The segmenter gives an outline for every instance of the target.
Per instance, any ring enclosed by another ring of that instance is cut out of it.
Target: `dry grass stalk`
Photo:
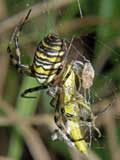
[[[73,1],[74,0],[70,0],[64,1],[66,0],[61,0],[56,2],[56,0],[51,0],[53,1],[45,2],[41,3],[41,2],[37,4],[32,6],[32,11],[31,18],[33,18],[50,10],[54,10],[66,5],[67,5]],[[20,19],[25,16],[28,11],[28,9],[26,9],[13,16],[0,23],[0,33],[1,35],[4,31],[5,32],[10,29],[17,25]]]

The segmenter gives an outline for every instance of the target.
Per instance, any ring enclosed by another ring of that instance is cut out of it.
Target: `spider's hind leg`
[[[27,94],[34,92],[39,91],[43,89],[43,90],[48,88],[48,86],[37,86],[35,87],[26,89],[21,95],[21,97],[26,98],[37,98],[32,96],[27,96]]]

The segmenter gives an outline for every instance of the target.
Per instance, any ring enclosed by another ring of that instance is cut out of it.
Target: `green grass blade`
[[[16,160],[20,160],[21,156],[22,156],[23,148],[23,142],[22,138],[20,134],[20,131],[18,126],[17,126],[13,129],[11,137],[10,144],[8,151],[8,155]],[[33,114],[35,113],[33,112],[35,112],[38,100],[38,97],[34,99],[28,99],[30,98],[24,99],[26,98],[21,98],[20,95],[19,95],[17,100],[16,107],[18,109],[16,109],[18,113],[19,114],[23,116],[29,116]],[[31,79],[32,78],[25,77],[19,94],[25,90],[27,88],[33,87],[34,86],[39,85],[36,81]],[[39,95],[38,93],[32,93],[35,95]]]

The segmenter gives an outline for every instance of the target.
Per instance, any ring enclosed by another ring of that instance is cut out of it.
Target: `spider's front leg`
[[[31,70],[31,66],[27,65],[21,63],[21,54],[19,44],[19,40],[20,32],[21,32],[23,27],[27,20],[31,12],[31,9],[30,9],[27,14],[26,17],[22,20],[20,22],[16,27],[12,35],[11,39],[7,48],[7,52],[12,62],[19,70],[20,71],[30,76],[34,77],[34,76]],[[16,54],[13,54],[12,51],[12,44],[14,43],[16,51]]]

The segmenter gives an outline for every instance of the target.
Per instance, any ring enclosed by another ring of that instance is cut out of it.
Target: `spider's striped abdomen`
[[[33,71],[35,75],[37,80],[42,84],[44,83],[45,84],[50,83],[55,77],[57,75],[60,73],[61,67],[64,60],[65,53],[66,49],[66,45],[63,39],[59,38],[57,35],[51,34],[50,34],[42,40],[39,44],[37,48],[37,50],[34,57],[33,66]]]

